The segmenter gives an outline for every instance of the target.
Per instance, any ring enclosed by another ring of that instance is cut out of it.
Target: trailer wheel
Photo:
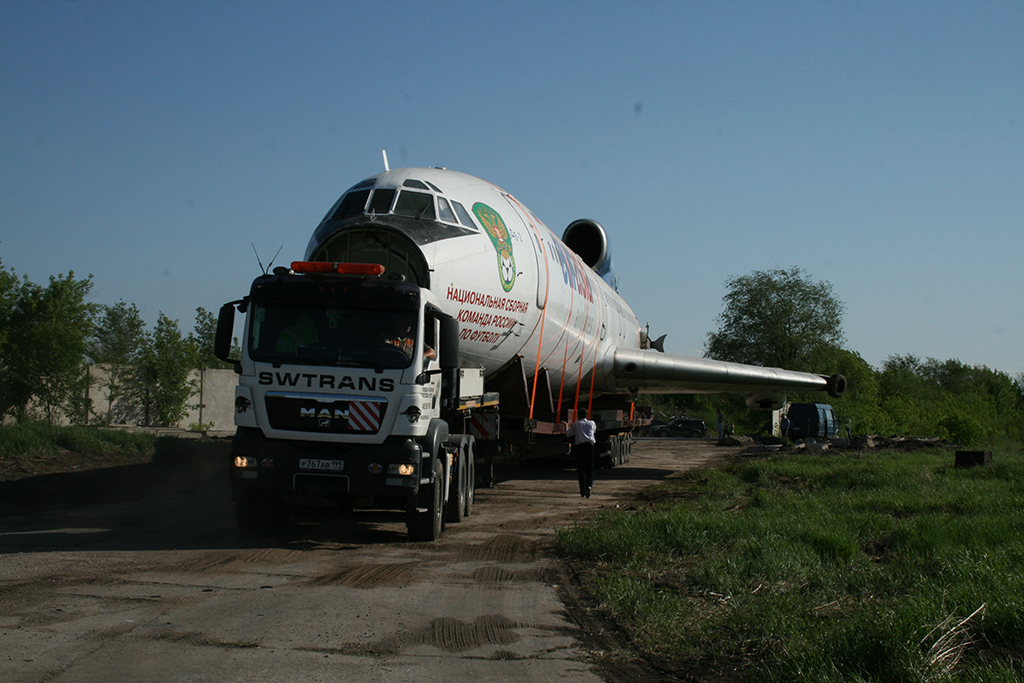
[[[421,487],[418,502],[426,508],[422,511],[415,509],[409,511],[407,519],[407,527],[410,540],[421,542],[435,541],[440,535],[442,529],[444,508],[443,503],[444,479],[444,469],[439,459],[435,457],[433,469],[433,483]]]

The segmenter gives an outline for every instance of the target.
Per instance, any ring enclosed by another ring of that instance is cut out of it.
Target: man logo
[[[332,419],[348,419],[349,415],[348,411],[337,408],[332,410],[328,408],[323,408],[319,409],[302,407],[300,410],[300,418],[318,418],[318,424],[322,425],[325,420],[329,424]]]

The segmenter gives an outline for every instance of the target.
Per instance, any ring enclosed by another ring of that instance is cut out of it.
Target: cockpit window
[[[469,214],[461,203],[453,200],[452,203],[454,207],[455,211],[459,218],[460,223],[475,230],[477,229]]]
[[[454,213],[446,199],[442,197],[437,197],[438,207],[439,220],[450,223],[458,223]]]
[[[368,209],[368,213],[381,215],[389,213],[396,191],[392,189],[377,189],[374,193]]]
[[[441,195],[441,190],[431,183],[411,178],[403,181],[403,186],[427,190],[428,192],[379,188],[373,189],[375,178],[370,178],[361,182],[349,189],[327,215],[324,220],[341,220],[366,213],[381,216],[391,214],[425,220],[438,220],[451,224],[460,225],[479,232],[479,227],[462,204],[454,200],[449,200]],[[436,198],[430,191],[437,192]]]
[[[439,194],[443,194],[442,190],[440,190],[437,186],[432,183],[428,181],[424,181],[427,186]]]
[[[394,214],[402,216],[406,216],[424,220],[435,220],[436,216],[434,206],[433,195],[418,192],[406,191],[403,190],[400,194],[394,208]]]
[[[331,217],[334,220],[339,220],[363,213],[370,191],[368,190],[357,190],[359,191],[350,192],[343,198],[335,212]]]

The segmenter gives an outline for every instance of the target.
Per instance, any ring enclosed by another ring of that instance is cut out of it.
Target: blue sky
[[[279,264],[299,258],[316,223],[346,187],[383,169],[380,150],[387,149],[392,166],[443,166],[482,177],[510,191],[558,233],[576,217],[597,219],[609,232],[622,294],[668,351],[699,356],[720,312],[727,278],[797,265],[844,300],[847,347],[878,367],[889,355],[907,354],[981,364],[1016,375],[1024,368],[1024,1],[1010,2],[482,2],[6,2],[0,8],[0,262],[39,284],[58,273],[93,274],[96,303],[134,302],[151,325],[161,311],[191,330],[197,305],[210,310],[243,294],[258,270],[252,244],[266,261],[283,245]]]

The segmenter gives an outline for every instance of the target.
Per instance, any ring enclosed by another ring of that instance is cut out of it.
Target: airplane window
[[[407,179],[403,182],[403,186],[416,188],[425,190],[429,189],[425,183],[421,181],[413,179]]]
[[[333,220],[339,220],[363,213],[370,191],[368,190],[358,190],[360,191],[350,192],[343,198],[333,216]]]
[[[452,203],[461,223],[466,226],[476,230],[477,228],[469,214],[461,203],[453,200]]]
[[[428,181],[424,181],[429,188],[440,194],[444,194],[443,193],[437,186],[433,184]]]
[[[438,197],[438,209],[440,220],[449,223],[458,223],[454,213],[446,199],[442,197]]]
[[[368,213],[383,214],[389,214],[396,190],[390,189],[377,189],[374,193],[368,209]]]
[[[331,207],[325,215],[321,222],[329,220],[333,215],[339,206],[341,202],[345,195],[341,196],[337,202]]]
[[[376,177],[371,177],[363,180],[358,183],[350,188],[349,191],[360,189],[372,186],[376,181]]]
[[[426,220],[435,220],[436,216],[434,206],[433,195],[418,192],[402,191],[399,196],[394,209],[396,215],[406,216]]]

